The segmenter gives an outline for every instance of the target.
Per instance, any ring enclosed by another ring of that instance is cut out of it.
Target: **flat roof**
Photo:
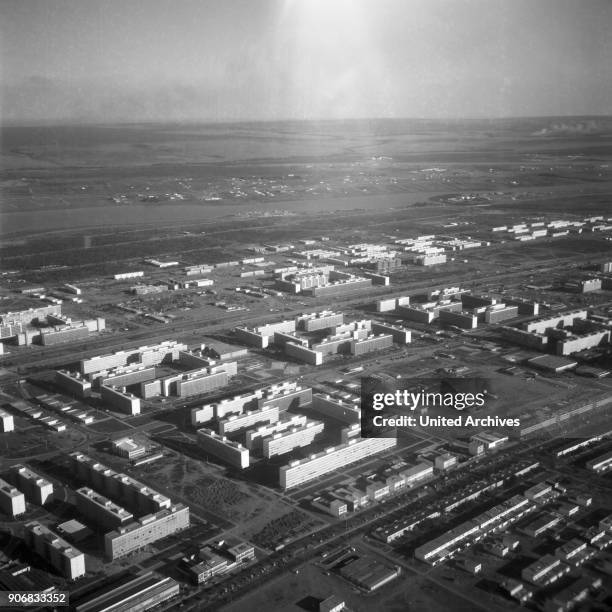
[[[554,355],[542,355],[529,359],[528,358],[528,363],[536,367],[555,370],[571,368],[577,365],[577,361]]]

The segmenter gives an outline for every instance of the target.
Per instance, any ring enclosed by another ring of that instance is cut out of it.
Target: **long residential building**
[[[338,313],[331,311],[323,311],[299,316],[296,318],[297,328],[307,332],[312,332],[337,326],[343,323],[344,319],[343,313]]]
[[[11,470],[11,477],[18,488],[23,491],[28,501],[37,505],[44,505],[53,499],[53,484],[48,480],[37,474],[27,467],[23,465],[14,465]]]
[[[136,513],[141,514],[156,512],[171,507],[171,499],[125,474],[118,473],[84,454],[78,452],[74,452],[69,455],[73,470],[77,477],[88,484],[94,489],[111,498],[118,500]]]
[[[153,514],[144,516],[136,521],[120,527],[104,535],[104,541],[105,555],[107,559],[112,560],[122,557],[132,552],[189,527],[190,522],[189,515],[189,508],[181,504],[177,504]]]
[[[398,441],[394,438],[361,438],[351,440],[347,443],[336,447],[331,447],[320,453],[315,454],[305,459],[293,461],[286,465],[281,467],[279,471],[279,481],[281,488],[288,489],[309,481],[338,469],[394,447]]]
[[[278,407],[280,412],[290,408],[297,408],[312,402],[312,389],[308,387],[303,387],[292,381],[287,381],[282,383],[274,385],[245,394],[223,399],[217,403],[207,404],[191,410],[191,421],[194,426],[208,422],[214,419],[220,420],[232,414],[241,414],[246,411],[260,409],[272,405]]]
[[[287,453],[297,448],[310,445],[318,434],[324,430],[324,422],[309,420],[303,425],[292,427],[286,431],[274,433],[263,439],[263,454],[266,458]]]
[[[61,305],[57,304],[53,304],[51,305],[19,311],[2,313],[0,315],[0,324],[4,326],[13,325],[11,326],[25,325],[29,325],[40,320],[45,320],[48,315],[61,315]]]
[[[134,521],[134,515],[113,502],[90,488],[83,487],[76,490],[76,507],[83,515],[95,523],[105,528],[112,529],[128,524]]]
[[[305,425],[308,419],[305,415],[291,415],[291,418],[287,420],[280,420],[276,422],[259,426],[254,429],[250,429],[246,431],[245,442],[246,447],[252,451],[261,451],[263,446],[263,439],[273,435],[277,433],[285,431],[289,429]]]
[[[400,344],[407,344],[411,342],[411,331],[403,327],[384,323],[372,322],[372,331],[376,334],[390,334],[392,337],[394,342]]]
[[[257,424],[268,423],[272,423],[279,420],[279,410],[277,406],[265,406],[257,410],[250,411],[237,415],[232,415],[218,422],[218,433],[224,436],[229,434],[236,433],[251,427]]]
[[[203,428],[197,431],[198,436],[197,440],[200,447],[206,452],[237,468],[242,469],[249,467],[250,461],[249,450],[237,442],[228,439],[224,436],[218,434],[211,430]]]
[[[551,317],[541,318],[523,325],[524,331],[539,333],[544,333],[547,329],[554,328],[565,327],[573,325],[576,320],[586,320],[588,315],[587,310],[576,310],[572,311],[566,312]]]
[[[36,521],[25,524],[24,537],[26,544],[64,576],[69,579],[73,580],[85,575],[86,571],[85,564],[85,557],[83,553],[61,538],[55,533]]]
[[[113,353],[94,357],[80,361],[80,370],[81,374],[89,374],[122,366],[137,364],[145,366],[157,365],[163,362],[178,360],[179,355],[179,351],[187,351],[187,346],[172,340],[168,340],[155,345],[148,346],[144,346],[133,349],[117,351]]]
[[[26,510],[25,495],[11,484],[0,478],[0,510],[5,514],[12,518],[24,514]]]

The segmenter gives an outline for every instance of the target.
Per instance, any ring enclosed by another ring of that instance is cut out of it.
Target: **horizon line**
[[[548,120],[573,118],[578,119],[612,119],[612,114],[566,114],[562,115],[517,115],[483,116],[426,117],[427,116],[383,117],[368,116],[360,117],[332,118],[250,118],[234,119],[196,118],[182,119],[138,119],[92,120],[63,118],[65,119],[5,120],[0,119],[0,128],[68,126],[77,127],[105,127],[119,125],[234,125],[260,123],[264,124],[275,123],[315,123],[320,122],[331,123],[377,121],[480,121],[487,122],[517,120]]]

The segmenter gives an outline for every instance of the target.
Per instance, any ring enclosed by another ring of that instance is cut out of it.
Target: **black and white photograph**
[[[604,0],[0,0],[0,610],[103,612],[611,612],[612,597],[612,1]]]

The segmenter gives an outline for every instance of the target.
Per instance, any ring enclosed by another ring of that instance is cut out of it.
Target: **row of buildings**
[[[234,330],[236,337],[246,344],[260,348],[274,346],[282,348],[286,355],[300,361],[314,365],[321,365],[327,356],[337,354],[348,354],[357,356],[377,350],[389,348],[395,343],[404,344],[411,342],[411,332],[403,327],[369,320],[345,322],[343,312],[323,311],[298,316],[295,320],[287,320],[260,326],[252,329],[239,327]]]
[[[105,318],[99,318],[75,321],[61,314],[61,304],[51,304],[51,305],[19,311],[0,314],[0,341],[16,343],[18,345],[29,345],[34,343],[44,345],[52,345],[85,339],[92,333],[103,331],[105,327]]]
[[[105,557],[111,560],[122,557],[157,541],[189,526],[189,508],[181,504],[174,504],[169,498],[128,476],[114,471],[84,454],[74,452],[69,455],[71,468],[78,479],[88,485],[79,489],[76,494],[78,508],[88,519],[103,528],[112,530],[105,534],[104,539]]]
[[[134,415],[140,412],[141,400],[162,396],[188,397],[213,391],[227,385],[231,377],[237,375],[237,363],[233,361],[217,361],[201,350],[189,351],[186,345],[171,341],[166,341],[157,345],[141,347],[127,351],[121,351],[81,361],[80,372],[57,371],[55,377],[56,384],[70,393],[79,397],[87,397],[94,390],[99,391],[103,400],[110,406],[121,412]],[[189,370],[160,376],[157,366],[162,364],[175,365]],[[136,392],[127,391],[128,387]]]
[[[519,345],[544,352],[552,352],[560,356],[570,355],[573,353],[592,348],[609,344],[611,331],[609,327],[597,321],[590,319],[586,309],[577,309],[537,319],[523,324],[519,327],[502,326],[500,330],[504,338]]]
[[[24,465],[13,465],[6,475],[6,480],[0,480],[0,507],[5,514],[14,517],[26,513],[26,501],[36,505],[42,506],[50,502],[53,497],[53,484]]]

